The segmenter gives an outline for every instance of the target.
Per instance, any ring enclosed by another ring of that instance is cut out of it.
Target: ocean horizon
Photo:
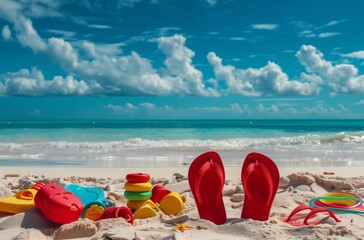
[[[171,167],[187,165],[200,154],[207,151],[215,151],[220,154],[226,166],[241,166],[246,155],[251,152],[260,152],[270,157],[280,166],[296,167],[313,166],[321,167],[330,166],[364,166],[364,120],[343,120],[318,119],[313,120],[90,120],[68,121],[0,121],[0,166],[9,166],[100,167]]]

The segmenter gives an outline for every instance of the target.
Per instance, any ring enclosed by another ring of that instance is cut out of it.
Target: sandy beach
[[[30,168],[2,167],[0,171],[0,190],[1,197],[9,197],[21,189],[26,189],[36,182],[53,183],[62,186],[71,183],[76,183],[87,186],[94,186],[104,189],[107,194],[115,195],[117,202],[117,206],[125,206],[127,201],[123,195],[126,174],[134,172],[144,172],[150,174],[152,185],[161,184],[172,191],[176,191],[185,198],[184,209],[178,216],[168,216],[160,212],[156,218],[138,219],[131,225],[121,218],[96,221],[85,219],[62,225],[53,223],[44,217],[36,208],[14,215],[2,213],[0,221],[0,239],[146,239],[269,239],[364,239],[362,228],[364,221],[363,215],[347,213],[343,214],[335,214],[342,221],[334,224],[331,220],[314,226],[310,225],[295,227],[282,221],[295,207],[301,204],[307,204],[310,199],[321,195],[329,191],[346,191],[353,192],[364,198],[364,168],[345,168],[341,167],[325,168],[279,168],[281,178],[279,187],[272,206],[269,218],[266,222],[240,218],[241,213],[244,202],[244,190],[241,185],[240,173],[241,169],[237,167],[229,167],[225,168],[226,178],[223,193],[223,199],[227,215],[227,222],[221,225],[216,225],[211,222],[199,218],[197,207],[186,178],[179,178],[174,175],[175,172],[187,177],[188,166],[174,168],[150,168],[146,169],[130,168],[51,168],[38,167]],[[193,228],[183,231],[177,230],[173,223],[183,223]],[[324,171],[334,172],[334,175],[323,175]]]

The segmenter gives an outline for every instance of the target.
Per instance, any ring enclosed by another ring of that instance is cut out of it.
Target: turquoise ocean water
[[[364,120],[145,120],[123,121],[89,121],[10,122],[0,122],[0,166],[61,166],[114,167],[150,167],[179,166],[188,164],[197,156],[206,151],[217,151],[222,156],[225,166],[240,166],[248,153],[256,151],[267,155],[276,161],[279,166],[364,166]]]

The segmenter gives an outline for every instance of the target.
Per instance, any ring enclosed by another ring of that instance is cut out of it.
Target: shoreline
[[[153,177],[171,177],[175,172],[187,176],[188,172],[189,166],[173,167],[152,167],[144,168],[138,167],[114,168],[84,167],[86,168],[78,167],[62,167],[44,166],[24,167],[2,166],[0,169],[0,177],[4,177],[5,174],[20,174],[21,176],[29,174],[42,175],[46,175],[49,177],[71,177],[69,176],[87,177],[92,176],[102,178],[124,178],[127,174],[135,172],[144,172],[149,174]],[[364,176],[364,167],[343,167],[339,166],[333,167],[279,167],[280,176],[285,176],[292,173],[299,172],[309,172],[315,174],[323,174],[323,172],[335,172],[334,176],[349,177],[353,177]],[[227,166],[225,170],[226,179],[232,180],[240,178],[241,167],[231,167]]]

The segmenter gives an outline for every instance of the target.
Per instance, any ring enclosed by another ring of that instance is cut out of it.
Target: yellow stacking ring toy
[[[152,184],[149,182],[138,183],[134,183],[126,182],[124,186],[124,188],[126,191],[133,192],[144,192],[148,191],[152,189]]]

